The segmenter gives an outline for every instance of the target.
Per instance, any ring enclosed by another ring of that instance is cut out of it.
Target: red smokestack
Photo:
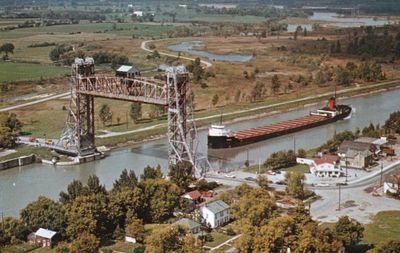
[[[335,110],[336,108],[336,104],[335,97],[331,97],[329,100],[329,102],[328,106],[331,110]]]

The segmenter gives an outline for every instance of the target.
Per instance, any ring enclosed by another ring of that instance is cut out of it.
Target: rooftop
[[[339,157],[335,155],[323,155],[322,157],[313,159],[316,164],[318,165],[326,163],[333,164],[335,164],[339,159]]]
[[[202,195],[198,190],[194,190],[194,191],[189,192],[183,195],[183,197],[190,199],[198,199],[202,197]]]
[[[343,141],[338,150],[338,153],[347,153],[348,151],[359,152],[370,152],[374,153],[376,149],[374,145],[370,143],[358,142],[354,141],[350,141],[344,140],[346,141]]]
[[[224,202],[225,201],[219,200],[217,201],[211,202],[206,204],[206,205],[203,207],[208,209],[215,214],[223,211],[227,209],[229,209],[229,205]]]
[[[183,218],[175,222],[175,224],[188,226],[190,230],[200,226],[200,224],[190,219],[186,218]]]
[[[43,237],[44,238],[51,239],[57,232],[46,229],[40,228],[36,231],[35,236]]]

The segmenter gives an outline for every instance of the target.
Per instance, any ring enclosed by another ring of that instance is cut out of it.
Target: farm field
[[[68,74],[70,71],[68,68],[51,65],[37,64],[24,63],[12,62],[4,62],[0,61],[0,82],[8,82],[26,80],[37,80],[43,78],[49,78],[61,76]]]

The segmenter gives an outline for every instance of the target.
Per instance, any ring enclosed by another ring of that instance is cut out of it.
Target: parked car
[[[257,180],[253,177],[246,177],[245,180],[250,181],[256,182],[255,181]]]

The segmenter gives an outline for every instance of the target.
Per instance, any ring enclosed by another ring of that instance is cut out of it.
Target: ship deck
[[[323,116],[314,115],[310,115],[299,118],[278,123],[250,129],[234,132],[230,133],[228,137],[234,137],[240,140],[266,135],[288,130],[294,128],[299,128],[311,124],[326,120],[327,118]]]

